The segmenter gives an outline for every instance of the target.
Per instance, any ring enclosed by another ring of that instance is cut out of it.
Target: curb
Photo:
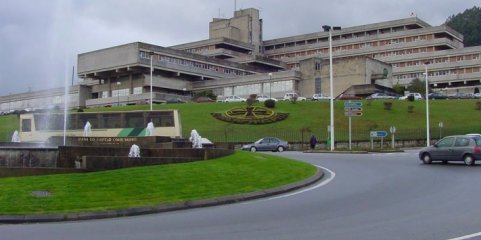
[[[247,193],[238,194],[229,196],[224,196],[210,199],[196,200],[172,204],[161,204],[156,206],[132,208],[117,210],[94,212],[86,212],[66,214],[31,215],[0,215],[0,223],[16,224],[25,223],[36,223],[53,222],[70,221],[89,220],[111,218],[149,214],[150,214],[195,208],[205,207],[228,204],[257,199],[285,193],[291,191],[310,185],[322,179],[324,175],[323,171],[320,169],[312,176],[305,180],[270,189]]]

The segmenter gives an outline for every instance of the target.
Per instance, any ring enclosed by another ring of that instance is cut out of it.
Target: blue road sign
[[[386,131],[371,131],[370,133],[370,137],[386,137],[388,135]]]
[[[360,107],[362,106],[362,102],[344,102],[344,107]]]

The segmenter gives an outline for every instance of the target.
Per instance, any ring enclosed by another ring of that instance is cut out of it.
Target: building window
[[[316,78],[315,81],[315,93],[319,94],[320,92],[321,94],[321,78]]]
[[[321,70],[321,63],[320,62],[316,62],[315,65],[315,70]]]
[[[133,89],[133,94],[142,94],[143,90],[143,88],[141,87],[136,87],[134,88]]]

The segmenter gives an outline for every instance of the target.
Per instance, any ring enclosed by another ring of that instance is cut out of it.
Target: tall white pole
[[[425,90],[426,108],[426,136],[427,142],[426,144],[429,148],[430,144],[430,134],[429,113],[429,105],[428,88],[429,84],[428,83],[428,72],[427,67],[428,63],[425,63]]]
[[[329,57],[330,69],[329,67],[330,75],[330,127],[331,125],[330,137],[331,145],[330,150],[333,152],[335,144],[334,146],[335,139],[334,135],[335,131],[334,124],[334,109],[333,88],[333,71],[332,42],[332,28],[330,28],[329,31]]]
[[[153,85],[152,87],[153,81],[153,53],[151,53],[150,56],[150,111],[154,110],[153,109]]]
[[[269,75],[269,97],[271,100],[272,96],[271,94],[272,90],[271,92],[272,88],[271,89],[272,81],[271,83],[272,79],[272,73],[267,74]]]

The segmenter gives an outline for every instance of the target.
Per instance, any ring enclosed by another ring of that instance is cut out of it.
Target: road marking
[[[323,186],[327,184],[334,179],[334,178],[336,174],[332,171],[326,168],[317,165],[313,165],[319,168],[327,171],[330,173],[330,177],[324,181],[323,181],[316,185],[308,188],[304,189],[291,193],[278,196],[269,198],[266,200],[271,200],[283,198],[292,196],[303,193],[309,191],[310,191]]]
[[[476,237],[481,236],[481,232],[477,232],[479,233],[474,233],[472,234],[459,237],[455,238],[447,239],[450,240],[463,240],[472,238]]]

